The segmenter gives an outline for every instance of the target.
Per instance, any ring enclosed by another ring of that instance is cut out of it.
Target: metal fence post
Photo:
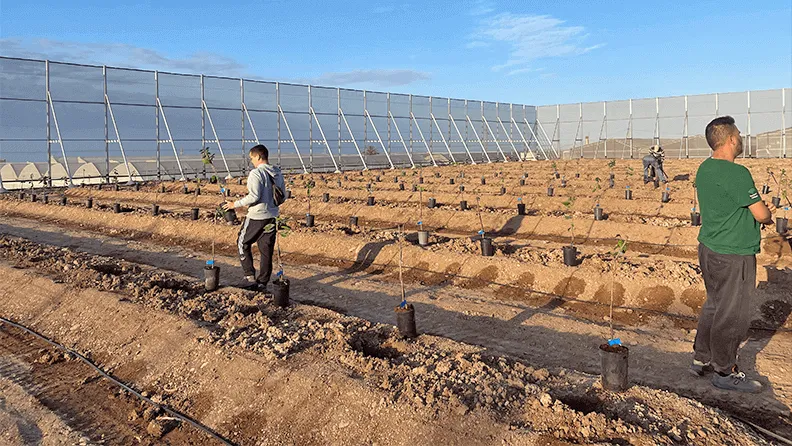
[[[313,113],[309,113],[309,163],[311,174],[314,170],[313,157],[313,121]],[[312,98],[311,87],[312,86],[308,85],[308,102],[309,110],[312,110]]]
[[[161,147],[160,143],[161,139],[160,132],[160,114],[159,107],[155,106],[155,123],[156,153],[157,175],[157,180],[161,182]],[[159,92],[158,71],[154,71],[155,91],[155,101],[159,103]]]
[[[247,157],[245,151],[246,140],[245,135],[245,115],[246,115],[244,103],[245,103],[244,81],[241,77],[239,80],[240,84],[240,106],[241,128],[241,151],[242,171],[241,173],[244,177],[247,173]]]
[[[107,172],[106,177],[107,183],[109,183],[109,147],[108,110],[108,101],[106,100],[104,102],[104,129],[105,151],[105,167]],[[108,96],[107,83],[107,73],[106,66],[104,65],[102,66],[103,88],[103,94],[106,99]],[[131,180],[131,174],[129,171],[130,175]]]
[[[781,92],[782,101],[781,114],[781,133],[782,145],[781,143],[782,151],[782,157],[785,158],[787,157],[786,129],[785,117],[786,109],[786,89],[782,87]]]
[[[689,114],[688,101],[688,97],[686,94],[684,97],[685,114],[684,121],[684,132],[683,136],[685,143],[685,157],[688,158],[690,157],[689,150]]]
[[[751,98],[750,91],[746,91],[747,107],[747,121],[748,151],[748,157],[756,157],[752,152],[751,121]],[[742,156],[745,157],[745,151]]]
[[[277,82],[275,83],[276,97],[277,123],[277,151],[278,165],[282,166],[281,153],[281,116],[280,109],[281,111],[280,102],[280,94],[279,83]]]
[[[46,106],[47,110],[46,117],[47,128],[46,131],[47,143],[48,177],[47,179],[48,187],[52,188],[52,164],[51,141],[51,115],[49,99],[50,97],[50,75],[49,60],[45,60],[45,90]]]

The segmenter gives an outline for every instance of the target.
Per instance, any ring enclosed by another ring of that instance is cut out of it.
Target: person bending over
[[[664,171],[663,167],[664,157],[664,150],[658,145],[653,145],[650,149],[650,153],[643,158],[644,178],[644,184],[654,181],[656,175],[658,181],[665,183],[667,182],[667,176]]]

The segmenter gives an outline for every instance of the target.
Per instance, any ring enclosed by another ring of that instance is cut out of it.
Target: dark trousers
[[[668,180],[663,170],[662,165],[659,160],[651,156],[643,158],[644,178],[644,182],[647,183],[654,180],[655,176],[656,176],[659,182],[664,182]]]
[[[253,243],[257,243],[260,254],[260,261],[259,274],[256,281],[262,284],[267,284],[270,279],[272,271],[272,261],[276,238],[276,232],[274,227],[275,219],[257,220],[252,220],[246,217],[239,233],[238,240],[238,251],[240,258],[242,267],[246,276],[256,276],[251,248]],[[269,229],[266,227],[272,225]]]
[[[756,279],[756,255],[737,255],[716,253],[700,243],[698,253],[700,265],[707,293],[707,298],[700,313],[694,347],[694,359],[703,362],[709,362],[718,373],[730,373],[732,368],[736,363],[739,345],[745,338],[750,324],[752,300]]]

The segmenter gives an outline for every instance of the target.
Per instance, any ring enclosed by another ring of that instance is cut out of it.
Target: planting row
[[[118,305],[118,293],[145,312],[166,311],[177,317],[200,322],[211,331],[206,340],[215,345],[261,355],[260,362],[271,374],[287,370],[293,381],[309,380],[302,372],[309,364],[326,363],[321,380],[338,381],[333,366],[354,377],[355,396],[370,405],[383,398],[389,415],[397,404],[428,414],[427,424],[437,415],[447,422],[464,416],[474,420],[484,414],[490,421],[518,431],[509,441],[535,443],[544,437],[531,437],[541,433],[569,442],[620,442],[640,444],[675,444],[685,438],[708,444],[765,444],[764,440],[718,412],[673,394],[634,385],[623,394],[606,391],[588,376],[566,370],[556,372],[530,367],[509,357],[485,353],[479,348],[432,336],[421,336],[410,343],[400,339],[391,327],[304,305],[279,308],[260,296],[229,289],[207,294],[189,278],[109,258],[60,250],[23,241],[0,239],[3,258],[12,260],[20,267],[36,268],[75,288],[112,292],[97,295],[108,300],[107,306]],[[16,313],[30,314],[30,304],[11,300],[3,305]],[[312,404],[325,404],[324,399],[342,397],[338,393],[314,392]],[[287,380],[267,391],[277,399],[290,385]],[[163,404],[172,404],[175,397],[157,393]],[[35,307],[49,304],[36,292]],[[259,417],[259,411],[249,412],[247,417]],[[73,311],[71,301],[60,304]],[[92,326],[93,318],[82,325]],[[163,376],[167,384],[174,378]],[[374,409],[369,417],[379,416]],[[602,349],[604,359],[610,354]]]

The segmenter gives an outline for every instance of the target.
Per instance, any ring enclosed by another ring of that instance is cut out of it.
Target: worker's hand
[[[235,206],[233,201],[226,201],[224,205],[223,204],[223,209],[227,211],[230,211],[235,209]]]
[[[773,204],[772,202],[770,203],[765,202],[765,204],[770,212],[772,213],[776,211],[777,209]]]

